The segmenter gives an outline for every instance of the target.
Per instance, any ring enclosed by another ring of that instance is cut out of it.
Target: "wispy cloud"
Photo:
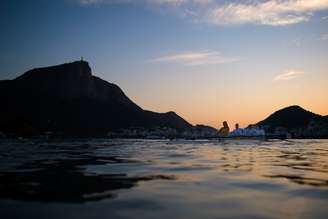
[[[277,26],[291,25],[303,22],[309,21],[315,12],[326,10],[328,10],[328,0],[78,0],[81,4],[85,5],[105,3],[125,3],[144,4],[156,6],[164,6],[170,8],[174,8],[176,13],[185,18],[195,19],[217,25],[237,25],[249,23],[255,24]]]
[[[290,41],[292,42],[290,42],[292,46],[297,47],[301,47],[302,44],[304,40],[302,37],[298,37],[292,40]]]
[[[295,79],[303,75],[304,74],[303,72],[290,70],[276,76],[273,80],[276,81],[287,81]]]
[[[289,25],[307,21],[311,18],[313,12],[324,10],[328,10],[328,0],[255,0],[251,1],[242,1],[226,4],[222,6],[218,6],[209,13],[209,20],[214,23],[219,24],[237,24],[252,23],[277,26],[282,25]]]
[[[80,4],[85,5],[92,5],[101,4],[105,4],[120,3],[118,4],[127,3],[131,3],[131,1],[129,0],[78,0]]]
[[[223,57],[219,52],[213,51],[207,51],[205,52],[189,52],[174,54],[153,59],[149,60],[152,62],[164,62],[179,63],[188,66],[209,65],[222,64],[226,63],[235,62],[239,59]]]
[[[79,0],[80,4],[84,5],[88,5],[95,4],[103,3],[103,0]]]
[[[320,37],[321,40],[324,41],[328,41],[328,33],[324,33],[326,34],[322,34]]]
[[[87,5],[109,3],[143,3],[159,5],[166,5],[179,6],[189,4],[207,4],[215,0],[77,0],[82,4]]]

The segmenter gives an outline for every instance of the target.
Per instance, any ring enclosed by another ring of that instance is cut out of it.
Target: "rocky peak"
[[[306,127],[309,123],[310,121],[319,119],[322,117],[319,115],[306,110],[299,106],[295,105],[294,105],[282,109],[275,112],[269,116],[269,117],[262,121],[256,124],[260,126],[273,128],[283,127],[288,129],[293,128]]]
[[[43,81],[52,80],[84,80],[89,79],[93,76],[92,75],[91,69],[88,63],[89,62],[84,61],[80,60],[82,61],[77,61],[70,63],[63,64],[54,66],[40,68],[36,68],[28,71],[23,74],[15,79],[16,81],[25,80]]]

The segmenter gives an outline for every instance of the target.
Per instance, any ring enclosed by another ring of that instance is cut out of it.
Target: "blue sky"
[[[82,56],[89,61],[94,74],[119,85],[132,100],[147,109],[163,112],[173,110],[193,123],[203,123],[216,126],[223,120],[239,122],[243,125],[258,121],[274,110],[287,105],[298,104],[321,114],[328,114],[327,82],[328,76],[328,0],[234,0],[230,1],[218,0],[141,0],[137,1],[121,0],[60,0],[56,1],[34,0],[29,1],[3,0],[0,9],[0,79],[11,79],[34,67],[47,66],[77,60]]]

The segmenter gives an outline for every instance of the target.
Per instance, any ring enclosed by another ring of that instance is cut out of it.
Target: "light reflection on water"
[[[105,140],[99,140],[55,142],[0,142],[0,208],[3,215],[9,218],[43,217],[50,218],[88,218],[92,217],[125,218],[270,218],[326,218],[328,199],[328,140],[251,141],[197,141]]]

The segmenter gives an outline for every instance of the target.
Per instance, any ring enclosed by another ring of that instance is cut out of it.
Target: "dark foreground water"
[[[213,218],[241,218],[245,219],[268,218],[299,218],[328,219],[328,140],[253,141],[175,141],[127,140],[103,140],[54,142],[0,142],[0,218],[70,218],[109,218],[147,218],[152,219],[163,218],[200,219]]]

